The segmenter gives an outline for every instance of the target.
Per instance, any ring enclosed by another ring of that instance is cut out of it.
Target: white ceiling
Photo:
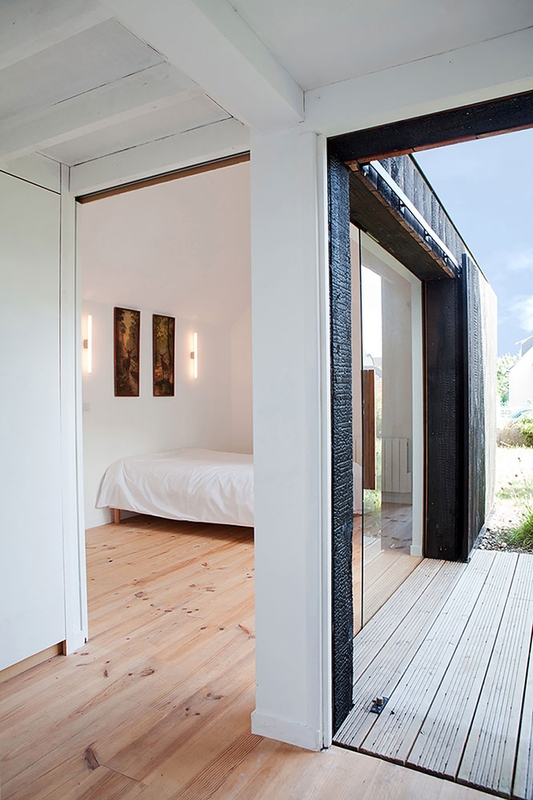
[[[188,92],[176,98],[168,105],[153,109],[150,113],[136,118],[133,125],[131,120],[127,119],[93,132],[66,141],[58,145],[49,147],[42,151],[47,156],[70,166],[82,163],[111,153],[115,153],[141,144],[205,126],[226,119],[231,116],[202,92]]]
[[[73,166],[180,134],[214,126],[233,117],[248,126],[266,130],[293,126],[305,119],[304,91],[335,87],[338,83],[484,42],[533,27],[533,0],[322,0],[119,0],[0,0],[0,159],[8,161],[36,152]],[[512,70],[532,84],[533,69],[529,35],[521,39],[520,64],[509,42],[499,72]],[[485,79],[488,88],[494,78]]]
[[[11,115],[30,109],[56,104],[66,99],[86,92],[162,62],[163,58],[135,37],[115,20],[110,19],[3,69],[0,74],[0,119],[5,119]]]
[[[492,38],[533,25],[533,1],[527,0],[396,0],[231,0],[233,5],[272,53],[285,67],[302,89],[309,90],[395,66]]]
[[[79,206],[80,231],[79,244],[83,299],[107,304],[111,302],[135,308],[149,308],[156,312],[213,324],[231,324],[249,309],[251,301],[250,271],[250,171],[248,163],[242,163],[101,199]]]

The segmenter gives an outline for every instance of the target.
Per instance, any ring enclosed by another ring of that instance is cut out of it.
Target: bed
[[[98,508],[112,508],[115,513],[115,522],[120,522],[120,509],[170,519],[254,527],[253,501],[253,459],[251,455],[222,452],[195,448],[183,449],[119,459],[107,468],[95,503]]]
[[[97,496],[96,507],[113,509],[115,523],[120,523],[120,510],[151,515],[170,519],[254,527],[253,478],[253,456],[246,454],[240,454],[192,448],[171,451],[123,458],[110,465],[106,471]],[[361,514],[361,483],[362,477],[360,464],[353,463],[354,484],[354,513]]]

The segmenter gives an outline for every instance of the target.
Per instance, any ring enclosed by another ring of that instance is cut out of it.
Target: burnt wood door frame
[[[332,574],[333,724],[335,733],[352,707],[353,643],[352,557],[350,514],[353,491],[350,442],[352,436],[351,365],[350,346],[342,344],[338,337],[347,336],[346,308],[351,296],[349,253],[349,164],[361,165],[371,161],[434,147],[533,127],[533,91],[334,137],[328,141],[328,165],[331,343],[332,423]],[[474,456],[468,438],[469,411],[468,376],[468,290],[461,279],[426,280],[424,288],[426,394],[426,495],[426,555],[464,561],[473,543],[471,524],[475,514],[464,492],[469,490],[469,475]],[[437,466],[444,460],[448,466],[447,491],[443,494]],[[439,482],[439,491],[432,485],[431,480]]]

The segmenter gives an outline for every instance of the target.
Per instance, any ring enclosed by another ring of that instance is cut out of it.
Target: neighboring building
[[[509,405],[510,409],[526,408],[533,403],[533,336],[530,336],[521,342],[519,358],[509,371]]]
[[[372,488],[373,469],[360,477],[385,502],[411,503],[416,529],[410,552],[465,560],[484,521],[493,473],[486,441],[486,364],[490,362],[490,289],[411,159],[401,156],[419,149],[533,125],[533,5],[476,0],[446,8],[435,0],[413,0],[408,5],[284,0],[176,0],[58,0],[52,4],[18,0],[0,6],[0,228],[2,377],[1,453],[0,670],[60,644],[70,654],[87,636],[83,506],[81,361],[82,347],[76,217],[80,202],[96,192],[122,190],[135,182],[250,154],[250,181],[256,551],[256,695],[253,731],[312,749],[328,745],[349,704],[353,627],[351,574],[354,462],[363,403],[377,389],[412,406],[408,414],[383,409],[379,419],[365,413],[366,441],[381,433],[382,488]],[[380,292],[380,320],[395,323],[366,347],[380,373],[353,379],[360,365],[351,353],[352,331],[365,331],[357,316],[357,295],[371,288]],[[411,343],[397,347],[394,330]],[[368,270],[366,284],[358,282],[359,268]]]

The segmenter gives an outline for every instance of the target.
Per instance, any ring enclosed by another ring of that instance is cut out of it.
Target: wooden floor
[[[230,800],[277,800],[322,798],[340,800],[404,800],[410,798],[440,800],[481,800],[482,793],[364,755],[335,747],[316,754],[250,734],[250,717],[254,702],[253,544],[250,530],[138,518],[116,526],[106,526],[88,531],[88,572],[90,611],[90,642],[69,657],[58,656],[0,684],[0,800],[120,800]]]
[[[483,551],[476,551],[469,565],[425,560],[355,638],[354,709],[334,739],[339,744],[506,797],[533,798],[533,668],[531,645],[533,618],[533,555]],[[380,715],[369,711],[374,697],[390,698]]]

